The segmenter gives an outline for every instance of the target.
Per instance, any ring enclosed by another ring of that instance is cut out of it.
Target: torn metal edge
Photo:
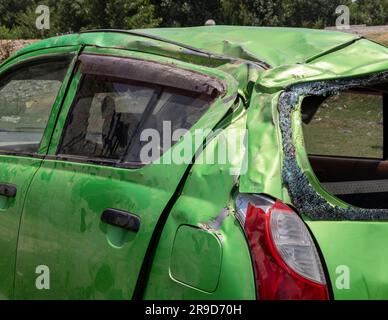
[[[297,161],[296,150],[293,143],[292,120],[292,114],[298,106],[300,97],[308,95],[324,95],[335,94],[341,91],[357,86],[366,86],[376,83],[383,82],[388,80],[388,71],[384,71],[376,74],[354,78],[321,81],[292,85],[284,89],[279,98],[278,106],[279,116],[279,124],[282,137],[283,157],[282,177],[283,183],[287,189],[293,205],[301,213],[315,220],[344,220],[363,221],[388,220],[388,209],[366,209],[351,206],[347,208],[337,206],[330,203],[320,194],[314,189],[305,173],[302,170]]]

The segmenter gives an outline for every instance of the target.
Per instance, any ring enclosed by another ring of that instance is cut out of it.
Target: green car
[[[388,299],[388,222],[388,48],[352,34],[308,29],[206,26],[202,27],[134,30],[94,30],[47,39],[24,48],[0,64],[0,299]]]

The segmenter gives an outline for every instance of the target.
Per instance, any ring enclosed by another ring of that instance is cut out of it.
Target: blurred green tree
[[[161,25],[167,27],[202,26],[209,19],[213,19],[217,21],[220,16],[220,0],[160,0],[162,1],[152,0],[152,2],[155,6],[157,14],[163,19]]]
[[[351,6],[351,20],[353,24],[379,25],[387,24],[388,20],[388,0],[372,0],[374,1],[366,0],[356,0]]]
[[[153,27],[158,26],[162,20],[160,17],[156,17],[155,10],[155,6],[148,0],[85,0],[83,4],[84,10],[83,14],[85,21],[84,27],[89,29],[100,28],[110,28],[127,29]]]

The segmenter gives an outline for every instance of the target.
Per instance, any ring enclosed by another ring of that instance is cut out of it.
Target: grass
[[[368,95],[343,92],[340,95],[331,97],[325,101],[318,110],[310,124],[303,126],[306,146],[308,153],[312,154],[380,158],[382,157],[383,147],[383,129],[382,98],[378,95]]]

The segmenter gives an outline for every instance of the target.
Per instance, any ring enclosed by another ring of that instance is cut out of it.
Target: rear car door
[[[122,50],[109,50],[109,55],[102,55],[104,49],[86,49],[79,59],[79,67],[72,81],[55,130],[48,154],[34,178],[25,202],[19,240],[15,289],[17,298],[129,299],[133,296],[139,274],[152,236],[158,229],[158,222],[166,214],[165,209],[169,202],[174,200],[174,195],[188,168],[192,155],[205,138],[201,132],[196,140],[197,129],[213,129],[232,105],[236,94],[236,86],[234,80],[221,72],[203,68],[200,73],[193,71],[191,65],[185,65],[185,69],[175,65],[129,58],[130,52]],[[173,158],[185,150],[190,150],[189,156],[182,160]],[[47,283],[41,284],[44,271]]]
[[[55,54],[48,49],[46,55],[18,59],[5,65],[0,71],[0,251],[2,255],[0,262],[0,299],[11,299],[13,295],[16,252],[20,220],[23,206],[28,189],[34,175],[37,171],[47,150],[47,143],[53,130],[52,121],[61,101],[64,88],[67,80],[66,75],[73,56],[71,52],[64,54]]]

